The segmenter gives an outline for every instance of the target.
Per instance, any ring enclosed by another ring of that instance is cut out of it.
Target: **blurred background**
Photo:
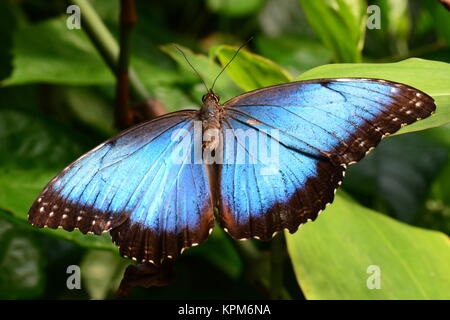
[[[69,30],[66,26],[68,2],[60,0],[1,0],[0,5],[0,165],[0,299],[113,299],[125,268],[131,262],[119,257],[108,236],[96,237],[56,230],[37,230],[27,225],[26,216],[29,207],[40,189],[60,170],[79,156],[117,132],[114,125],[115,83],[113,75],[85,30],[86,24],[81,10],[81,30]],[[204,87],[169,43],[179,44],[210,86],[221,67],[214,57],[214,46],[224,44],[238,46],[254,36],[247,49],[273,61],[295,77],[312,68],[330,63],[395,62],[413,57],[450,62],[450,14],[439,1],[401,0],[358,1],[346,0],[336,1],[266,0],[167,0],[163,1],[136,1],[138,20],[132,35],[131,64],[148,97],[157,99],[168,111],[199,107]],[[448,126],[388,139],[369,157],[349,171],[343,188],[362,204],[408,224],[450,233],[450,130]],[[146,299],[255,299],[267,297],[264,286],[248,277],[248,273],[257,273],[269,267],[263,258],[269,244],[254,242],[262,257],[258,270],[245,269],[241,249],[218,229],[208,242],[183,254],[177,265],[177,280],[165,288],[135,289],[129,298]],[[113,36],[118,39],[119,1],[95,0],[89,2]],[[225,75],[218,82],[216,90],[224,100],[244,91]],[[286,263],[284,273],[286,288],[292,298],[304,299],[290,264]],[[81,290],[67,290],[68,265],[79,265],[83,269]],[[380,29],[366,29],[368,5],[377,5],[380,10]]]

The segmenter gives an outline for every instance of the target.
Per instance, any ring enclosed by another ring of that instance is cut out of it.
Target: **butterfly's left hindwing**
[[[224,163],[219,166],[220,196],[219,208],[221,223],[225,230],[236,239],[243,239],[254,237],[263,240],[270,240],[275,233],[286,228],[291,232],[295,232],[299,225],[315,219],[320,211],[333,201],[335,191],[343,178],[344,168],[333,164],[326,158],[299,152],[284,145],[278,139],[274,131],[266,131],[267,135],[262,135],[253,123],[252,119],[242,115],[227,119],[224,128]]]
[[[78,228],[83,233],[93,233],[97,234],[111,230],[114,242],[120,247],[121,254],[139,261],[151,261],[158,263],[165,257],[173,258],[179,254],[182,249],[200,243],[206,239],[213,224],[212,204],[205,166],[192,162],[193,144],[188,140],[183,140],[185,132],[193,136],[194,121],[197,113],[193,111],[183,111],[168,115],[140,125],[124,132],[83,156],[61,172],[47,185],[34,203],[29,213],[29,220],[34,226],[55,228],[60,227],[70,231]],[[181,155],[176,161],[174,155]],[[191,152],[183,152],[182,147]]]

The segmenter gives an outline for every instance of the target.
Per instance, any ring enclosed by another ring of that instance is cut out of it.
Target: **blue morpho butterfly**
[[[210,89],[202,98],[203,104],[200,110],[184,110],[171,113],[133,127],[106,141],[71,164],[55,177],[42,191],[29,211],[29,222],[38,227],[62,228],[69,231],[78,229],[83,233],[111,233],[114,243],[119,246],[121,255],[140,262],[161,263],[164,259],[177,257],[185,248],[197,245],[207,239],[214,226],[214,207],[218,208],[218,219],[226,232],[236,239],[251,238],[269,240],[280,230],[287,229],[293,234],[302,223],[313,220],[333,200],[336,189],[341,183],[347,166],[360,160],[379,143],[383,137],[398,130],[403,126],[429,116],[436,109],[433,99],[425,93],[404,84],[379,79],[339,78],[292,82],[259,89],[240,95],[220,105],[218,96]]]

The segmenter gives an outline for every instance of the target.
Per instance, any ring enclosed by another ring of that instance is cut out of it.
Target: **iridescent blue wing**
[[[128,130],[109,140],[77,160],[61,172],[45,187],[32,206],[29,213],[29,222],[38,227],[62,228],[70,231],[77,229],[84,233],[100,233],[110,231],[114,241],[120,248],[121,254],[138,261],[150,261],[158,263],[165,257],[173,258],[178,255],[183,248],[195,245],[205,240],[213,226],[213,209],[209,184],[205,167],[192,161],[194,153],[192,140],[197,111],[180,111],[142,124]]]
[[[244,239],[253,237],[268,241],[276,232],[286,228],[292,232],[296,231],[299,225],[315,217],[327,204],[332,202],[335,190],[343,177],[344,167],[332,164],[327,158],[305,153],[291,148],[281,142],[273,130],[266,130],[266,138],[262,137],[253,120],[238,114],[228,117],[224,126],[224,159],[219,168],[219,178],[220,188],[219,207],[221,223],[227,233],[238,239]],[[269,149],[268,157],[261,156],[262,149]],[[257,147],[253,146],[251,141],[257,141]]]
[[[435,109],[433,99],[424,93],[409,86],[384,80],[349,78],[345,79],[322,79],[289,83],[252,91],[232,99],[224,104],[224,116],[227,124],[223,129],[244,130],[267,133],[269,141],[279,146],[279,170],[273,174],[261,174],[261,169],[268,167],[246,140],[236,136],[224,134],[224,162],[219,172],[221,222],[231,235],[237,238],[257,237],[268,240],[273,233],[286,228],[293,232],[304,222],[315,219],[320,211],[333,200],[334,192],[340,183],[346,166],[359,160],[378,144],[383,137],[398,130],[404,125],[429,116]],[[239,149],[249,158],[256,158],[255,164],[230,164]]]

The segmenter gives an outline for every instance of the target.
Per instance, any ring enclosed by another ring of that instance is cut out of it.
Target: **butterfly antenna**
[[[242,48],[244,48],[252,39],[253,41],[253,37],[250,37],[249,39],[240,46],[233,56],[222,69],[218,75],[216,77],[214,81],[210,90],[211,91],[212,91],[216,82],[219,77],[225,70],[230,64],[234,59]]]
[[[201,76],[198,72],[193,66],[188,59],[185,54],[177,45],[173,44],[173,45],[183,56],[186,61],[193,70],[197,75],[203,84],[206,89],[206,91],[209,91],[207,86],[205,82]]]

